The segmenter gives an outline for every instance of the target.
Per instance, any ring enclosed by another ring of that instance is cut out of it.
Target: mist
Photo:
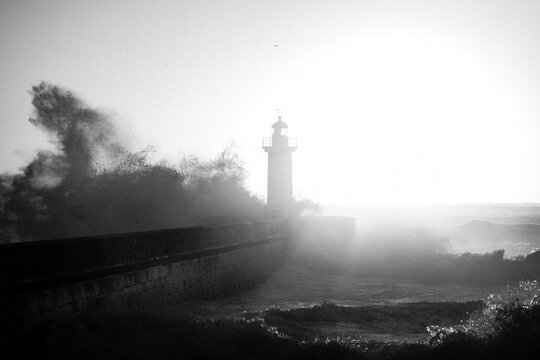
[[[249,192],[244,185],[247,172],[231,144],[212,159],[203,159],[193,155],[182,155],[175,163],[151,160],[152,148],[148,147],[138,151],[129,151],[123,144],[112,119],[104,113],[89,107],[70,91],[48,83],[42,82],[30,90],[34,110],[29,122],[49,135],[56,151],[38,151],[34,159],[15,174],[0,175],[0,243],[102,234],[188,226],[212,223],[235,222],[261,219],[264,213],[263,200]]]
[[[315,231],[308,231],[303,234],[295,258],[298,263],[315,271],[364,278],[404,279],[431,284],[455,284],[480,287],[515,284],[525,280],[536,279],[540,276],[538,264],[540,244],[538,218],[540,209],[537,205],[522,204],[506,205],[480,205],[400,206],[371,207],[365,206],[325,206],[325,214],[344,216],[348,215],[356,219],[356,233],[354,237],[345,239],[332,228],[317,227]],[[315,217],[306,219],[308,223],[320,221]]]
[[[477,0],[289,1],[130,1],[0,0],[0,277],[0,355],[10,358],[63,359],[343,359],[475,359],[537,359],[540,352],[540,146],[540,1]]]

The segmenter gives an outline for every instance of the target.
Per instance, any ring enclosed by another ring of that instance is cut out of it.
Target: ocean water
[[[442,228],[460,226],[474,220],[485,220],[500,224],[540,224],[540,204],[478,204],[456,205],[403,205],[399,206],[371,205],[348,205],[328,204],[321,207],[325,215],[354,217],[357,221],[357,228],[360,229],[384,223],[396,223],[414,226],[424,226]]]
[[[412,341],[428,339],[427,325],[453,325],[465,320],[474,312],[481,310],[487,296],[505,291],[506,286],[472,286],[456,284],[428,284],[413,280],[368,277],[364,276],[332,273],[303,264],[301,258],[293,256],[285,265],[272,274],[268,280],[252,289],[219,299],[187,302],[166,308],[166,316],[192,316],[204,319],[231,318],[240,319],[260,318],[285,336],[301,339],[348,337],[380,341]],[[426,227],[451,240],[454,247],[484,251],[499,248],[501,243],[513,246],[509,255],[525,254],[540,245],[540,205],[468,205],[467,206],[395,207],[324,206],[325,214],[356,217],[359,240],[366,229],[387,229],[389,224],[399,224],[398,229],[408,227]],[[494,226],[475,226],[479,220]],[[514,226],[528,223],[526,228]]]
[[[300,338],[329,337],[343,336],[382,341],[418,340],[427,338],[428,334],[425,328],[429,325],[449,325],[466,319],[469,313],[480,308],[479,300],[487,298],[490,294],[503,291],[505,287],[478,287],[454,285],[435,285],[395,279],[362,277],[331,274],[315,271],[293,260],[279,269],[265,282],[252,289],[219,299],[200,301],[192,301],[170,306],[165,310],[168,316],[193,316],[203,319],[261,317],[286,335]],[[308,313],[299,317],[295,315],[302,311]]]

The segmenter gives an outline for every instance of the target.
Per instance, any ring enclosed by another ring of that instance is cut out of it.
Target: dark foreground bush
[[[540,351],[540,308],[539,293],[536,282],[525,282],[516,289],[509,289],[506,294],[489,298],[486,310],[472,316],[467,322],[451,327],[430,327],[431,339],[425,343],[379,343],[350,338],[320,339],[299,342],[281,334],[279,329],[268,326],[262,319],[204,321],[193,319],[167,319],[154,315],[133,313],[115,314],[95,314],[38,328],[13,341],[2,345],[2,354],[13,356],[3,358],[61,359],[374,359],[537,359]]]
[[[487,307],[482,312],[474,314],[468,321],[457,326],[440,328],[436,327],[427,328],[431,335],[430,343],[437,352],[443,354],[449,354],[459,348],[464,349],[467,356],[473,356],[477,358],[494,359],[518,359],[537,358],[540,353],[540,291],[536,281],[527,281],[520,283],[518,288],[508,288],[507,292],[496,296],[492,295],[487,299]]]
[[[9,351],[20,358],[37,359],[214,359],[280,358],[291,352],[290,344],[287,340],[276,336],[258,321],[235,321],[227,319],[215,321],[199,321],[195,319],[166,319],[155,315],[136,313],[124,313],[122,314],[96,314],[84,316],[78,319],[45,326],[35,329],[9,346]]]

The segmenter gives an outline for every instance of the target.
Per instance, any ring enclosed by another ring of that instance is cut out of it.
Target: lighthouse
[[[272,137],[263,139],[263,150],[268,153],[268,173],[267,196],[267,204],[270,217],[278,217],[287,216],[288,210],[293,198],[292,175],[292,153],[296,150],[297,146],[296,138],[288,138],[288,125],[282,121],[281,116],[278,116],[278,121],[272,125]]]

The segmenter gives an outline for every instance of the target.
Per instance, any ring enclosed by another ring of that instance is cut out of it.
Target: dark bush
[[[89,107],[67,90],[42,82],[31,91],[34,116],[30,119],[31,123],[48,133],[56,147],[56,151],[41,151],[20,173],[0,175],[0,243],[19,241],[91,235],[198,225],[203,218],[227,216],[235,221],[247,221],[263,218],[264,212],[263,201],[250,193],[244,185],[246,174],[243,164],[230,146],[213,159],[202,160],[194,156],[186,156],[177,165],[149,160],[151,148],[133,153],[123,147],[108,116]]]
[[[485,310],[475,314],[465,323],[447,327],[430,327],[431,339],[428,343],[383,343],[351,338],[317,338],[298,342],[281,334],[278,328],[271,327],[258,317],[248,320],[232,320],[228,319],[205,321],[189,318],[168,318],[144,313],[98,314],[87,315],[80,318],[39,327],[19,337],[16,341],[4,342],[2,349],[4,354],[17,354],[18,358],[49,359],[372,359],[468,359],[472,360],[521,359],[536,359],[540,350],[540,315],[539,292],[536,282],[523,282],[518,288],[509,289],[507,293],[490,297]]]
[[[525,261],[526,261],[533,264],[540,264],[540,249],[532,252],[525,257]]]

